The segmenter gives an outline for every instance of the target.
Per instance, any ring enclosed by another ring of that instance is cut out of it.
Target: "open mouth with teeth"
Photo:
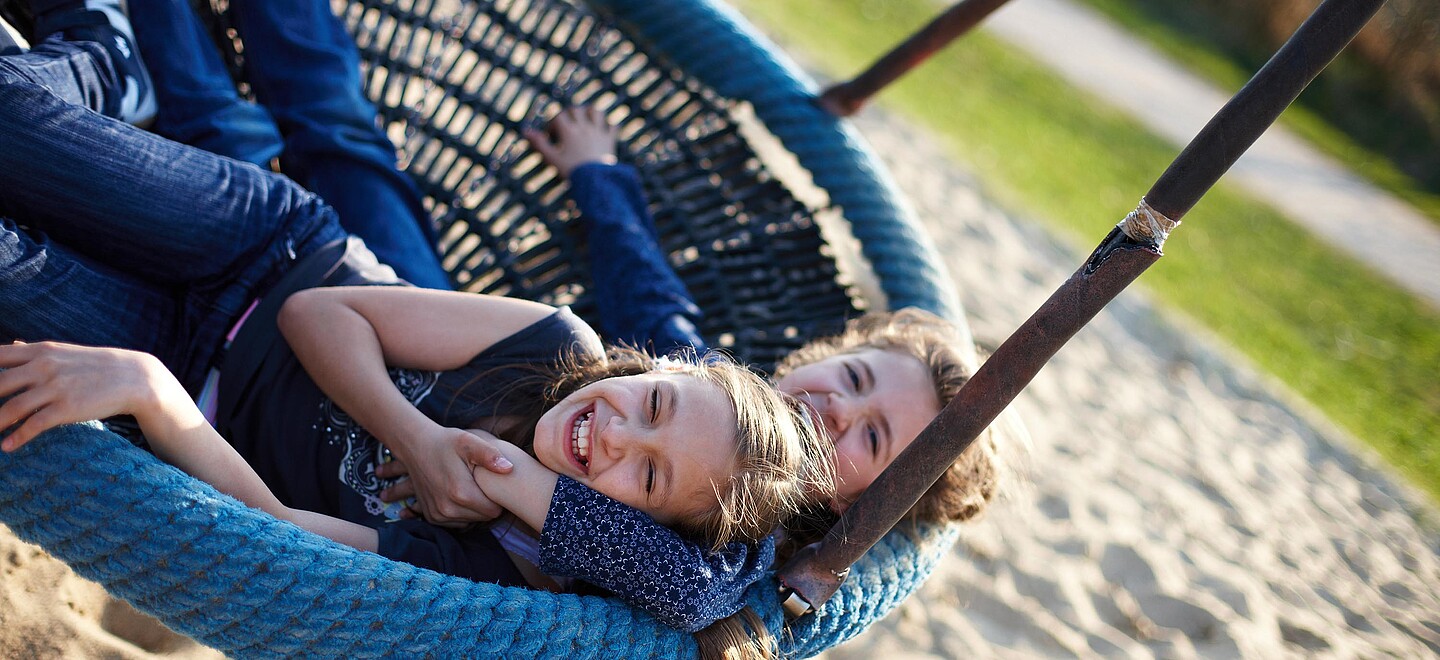
[[[571,432],[571,445],[572,457],[582,468],[588,472],[592,448],[591,433],[591,427],[594,411],[593,406],[576,417],[572,423]]]

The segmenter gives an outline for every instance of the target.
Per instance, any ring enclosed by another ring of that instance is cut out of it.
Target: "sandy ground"
[[[1160,316],[1141,293],[1126,292],[1062,350],[1015,404],[1033,436],[1028,487],[968,530],[954,552],[917,596],[868,633],[826,655],[831,658],[877,658],[1085,656],[1216,657],[1419,657],[1440,654],[1440,521],[1433,506],[1401,485],[1356,443],[1197,330]],[[945,160],[921,134],[893,121],[871,115],[861,125],[912,197],[959,284],[978,342],[993,348],[1032,312],[1084,259],[1024,221],[1009,217],[982,198],[965,172],[935,165]],[[1182,249],[1183,225],[1171,242],[1171,253]],[[1108,228],[1096,227],[1096,244]]]
[[[1432,655],[1440,652],[1440,517],[1357,452],[1353,442],[1298,405],[1197,332],[1161,318],[1140,294],[1126,294],[1065,348],[1016,404],[1033,436],[1029,486],[973,527],[916,598],[862,637],[828,654],[832,658],[1100,656],[1225,657]],[[978,339],[992,348],[1042,302],[1082,259],[1028,223],[1006,216],[979,196],[966,173],[945,163],[921,135],[895,121],[871,116],[861,122],[919,208],[961,288]],[[214,653],[164,630],[69,572],[62,564],[0,529],[0,656],[20,658],[83,657],[205,657]]]

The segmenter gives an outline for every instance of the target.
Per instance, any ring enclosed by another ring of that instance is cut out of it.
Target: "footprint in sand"
[[[1241,650],[1220,618],[1209,610],[1186,600],[1159,593],[1135,594],[1136,601],[1142,614],[1157,626],[1178,631],[1186,636],[1195,647],[1197,652],[1204,657],[1236,657],[1241,655]]]
[[[1310,630],[1288,621],[1282,620],[1278,623],[1282,639],[1288,643],[1298,646],[1305,650],[1314,652],[1327,650],[1331,648],[1331,644]]]
[[[1157,577],[1150,563],[1145,560],[1134,547],[1115,544],[1109,544],[1105,549],[1102,556],[1100,566],[1103,575],[1109,583],[1119,585],[1132,593],[1153,591],[1157,583]]]
[[[101,627],[110,633],[150,653],[165,654],[195,646],[194,642],[172,631],[157,620],[136,610],[126,602],[111,598],[104,604],[100,619]]]

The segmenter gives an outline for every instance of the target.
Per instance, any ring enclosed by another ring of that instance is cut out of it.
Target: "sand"
[[[1194,327],[1159,314],[1140,292],[1127,292],[1064,349],[1015,404],[1032,434],[1028,485],[973,526],[917,596],[863,636],[827,654],[830,658],[1101,656],[1226,657],[1433,655],[1440,652],[1440,517],[1425,500],[1406,490],[1356,443]],[[955,277],[979,342],[992,348],[1020,323],[1080,263],[1088,246],[1068,247],[984,200],[965,171],[947,163],[921,134],[893,118],[870,114],[860,122],[920,211]],[[215,654],[142,617],[0,526],[0,656],[22,658],[76,657],[211,657]],[[1182,225],[1169,248],[1184,251]],[[1094,242],[1107,230],[1097,225]]]
[[[961,543],[914,598],[858,639],[827,654],[829,658],[877,658],[1086,656],[1195,657],[1411,657],[1440,655],[1440,516],[1426,499],[1404,486],[1362,446],[1196,327],[1158,312],[1141,291],[1127,291],[1062,350],[1014,404],[1031,433],[1028,487],[964,532]],[[919,209],[955,277],[979,344],[993,348],[1030,315],[1078,265],[1109,228],[1097,225],[1090,244],[1067,246],[983,199],[963,169],[934,166],[945,160],[922,134],[878,113],[862,119],[862,126]],[[1167,246],[1172,255],[1186,249],[1183,224]]]

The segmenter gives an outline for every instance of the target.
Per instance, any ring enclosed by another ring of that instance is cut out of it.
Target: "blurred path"
[[[1440,308],[1440,229],[1404,202],[1363,180],[1329,157],[1321,154],[1282,126],[1274,126],[1249,150],[1223,179],[1239,185],[1324,240],[1345,251]],[[1008,4],[984,23],[985,28],[1035,57],[1078,86],[1127,112],[1155,133],[1183,148],[1235,91],[1223,91],[1189,73],[1092,10],[1070,0],[1018,0]]]

